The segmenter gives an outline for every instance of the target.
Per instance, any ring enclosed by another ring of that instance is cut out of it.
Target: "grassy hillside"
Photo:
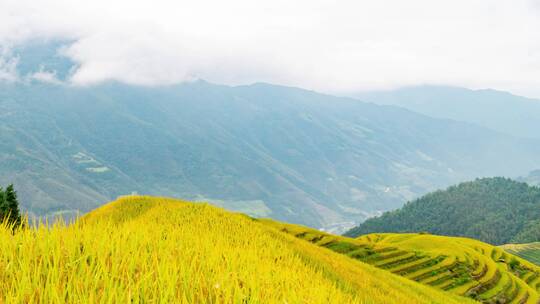
[[[57,224],[49,228],[43,227],[12,232],[4,226],[0,226],[0,302],[31,303],[127,303],[131,302],[188,303],[466,303],[465,299],[424,286],[291,236],[244,215],[231,213],[206,204],[196,204],[170,199],[133,196],[119,199],[92,212],[70,226]]]
[[[469,237],[493,244],[498,245],[510,243],[524,243],[540,241],[540,188],[503,178],[483,178],[453,186],[443,191],[437,191],[410,202],[399,210],[388,212],[379,217],[370,219],[347,233],[348,237],[372,233],[387,232],[428,232],[439,235],[460,236]]]
[[[280,223],[268,220],[261,221],[282,231],[352,258],[426,285],[458,295],[469,297],[485,303],[527,303],[536,304],[540,299],[540,268],[520,258],[507,253],[499,248],[472,239],[440,236],[425,234],[370,234],[355,239],[327,234],[316,230],[299,226]]]
[[[540,242],[534,242],[536,243],[520,244],[510,244],[499,246],[506,251],[519,256],[537,265],[540,265]]]

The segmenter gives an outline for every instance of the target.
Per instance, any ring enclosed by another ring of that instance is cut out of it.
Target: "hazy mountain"
[[[520,181],[525,182],[529,184],[530,185],[536,186],[540,186],[540,170],[535,170],[524,176],[517,179]]]
[[[211,199],[230,208],[316,226],[363,219],[370,214],[399,207],[403,202],[425,192],[471,177],[497,174],[518,175],[539,164],[538,142],[516,139],[464,123],[434,119],[398,108],[370,104],[351,99],[333,97],[299,89],[260,84],[236,87],[219,86],[203,82],[167,87],[144,88],[112,83],[87,88],[34,83],[27,84],[4,84],[0,90],[1,182],[16,182],[24,205],[37,214],[76,209],[86,210],[118,195],[134,191],[199,199]]]
[[[441,235],[462,236],[474,238],[497,245],[515,242],[522,243],[540,241],[540,187],[531,187],[526,184],[503,178],[483,178],[453,186],[444,191],[436,191],[406,204],[403,208],[386,213],[379,217],[370,219],[348,232],[348,236],[355,236],[377,232],[428,232]]]
[[[399,89],[392,91],[368,92],[355,95],[360,99],[376,103],[401,106],[416,112],[439,118],[445,118],[473,123],[515,136],[535,138],[540,138],[540,100],[531,99],[496,90],[471,90],[463,88],[438,86],[422,86]]]
[[[233,87],[216,85],[201,81],[179,85],[155,87],[132,86],[116,83],[79,87],[60,84],[77,66],[61,55],[62,42],[31,44],[13,51],[18,58],[20,82],[0,84],[0,185],[15,182],[24,207],[37,215],[87,210],[119,195],[134,192],[182,197],[188,199],[209,200],[218,205],[260,216],[268,216],[287,221],[331,228],[349,226],[368,217],[400,206],[406,201],[433,190],[474,177],[498,175],[519,176],[540,165],[540,144],[538,140],[518,139],[466,123],[432,118],[397,107],[376,105],[348,98],[340,98],[300,89],[263,84]]]

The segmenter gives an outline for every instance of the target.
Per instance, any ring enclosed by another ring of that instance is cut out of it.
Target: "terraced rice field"
[[[244,215],[232,213],[206,204],[195,204],[171,199],[129,196],[101,207],[68,226],[61,223],[13,229],[5,223],[0,225],[0,303],[310,303],[364,303],[459,304],[471,302],[464,298],[427,287],[301,240],[262,224]]]
[[[282,231],[293,235],[299,238],[396,274],[417,282],[459,295],[465,296],[484,303],[525,303],[536,304],[540,303],[540,267],[491,245],[470,239],[438,236],[426,234],[370,234],[355,239],[332,235],[304,227],[279,223],[268,220],[260,220],[267,224],[276,227]]]
[[[523,244],[511,244],[500,246],[508,252],[521,257],[537,265],[540,265],[540,241],[535,243]]]

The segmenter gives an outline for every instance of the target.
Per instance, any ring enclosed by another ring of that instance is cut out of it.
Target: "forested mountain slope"
[[[483,178],[453,186],[443,191],[436,191],[408,203],[399,210],[388,212],[379,217],[370,219],[359,226],[349,231],[346,235],[355,236],[377,232],[428,232],[441,235],[464,236],[473,238],[497,245],[515,242],[531,242],[540,240],[540,188],[528,186],[527,184],[503,178]]]

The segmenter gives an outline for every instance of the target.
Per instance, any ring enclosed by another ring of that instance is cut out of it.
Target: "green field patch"
[[[405,277],[418,281],[422,279],[425,276],[430,276],[435,275],[438,273],[446,270],[456,263],[457,263],[455,257],[447,257],[439,263],[434,264],[428,267],[419,269],[419,270],[406,274]],[[432,260],[435,261],[437,260]]]
[[[499,247],[510,253],[521,257],[537,265],[540,265],[540,241],[535,243],[521,244],[508,244]]]
[[[434,259],[430,257],[424,257],[415,261],[399,267],[396,267],[389,270],[401,276],[405,276],[407,273],[417,271],[415,270],[421,269],[437,264],[440,259],[438,258]]]

